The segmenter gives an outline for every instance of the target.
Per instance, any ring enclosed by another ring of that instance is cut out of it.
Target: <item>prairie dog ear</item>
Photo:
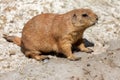
[[[78,15],[74,14],[72,16],[72,23],[74,24],[77,20],[77,16]]]

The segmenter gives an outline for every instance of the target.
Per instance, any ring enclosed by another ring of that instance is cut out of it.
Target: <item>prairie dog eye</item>
[[[82,14],[82,17],[88,17],[88,14]]]

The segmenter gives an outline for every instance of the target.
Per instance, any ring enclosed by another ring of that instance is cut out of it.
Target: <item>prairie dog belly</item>
[[[42,42],[41,40],[38,46],[35,47],[39,49],[39,51],[44,52],[49,52],[53,51],[58,52],[58,47],[57,42],[54,41],[56,40],[51,39],[45,40],[45,38]],[[49,40],[50,40],[50,41],[49,42]]]

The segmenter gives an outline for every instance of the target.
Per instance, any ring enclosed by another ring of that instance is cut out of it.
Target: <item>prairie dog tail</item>
[[[5,34],[3,34],[3,38],[7,40],[9,42],[11,42],[19,46],[21,46],[21,38],[16,36],[9,36]]]

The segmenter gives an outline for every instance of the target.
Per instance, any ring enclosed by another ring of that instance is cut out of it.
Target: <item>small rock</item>
[[[46,63],[50,60],[46,59],[42,61],[44,62],[42,63]]]
[[[9,53],[10,56],[15,55],[17,53],[13,50],[10,50]]]
[[[89,65],[91,64],[87,64],[87,67],[91,66]]]

